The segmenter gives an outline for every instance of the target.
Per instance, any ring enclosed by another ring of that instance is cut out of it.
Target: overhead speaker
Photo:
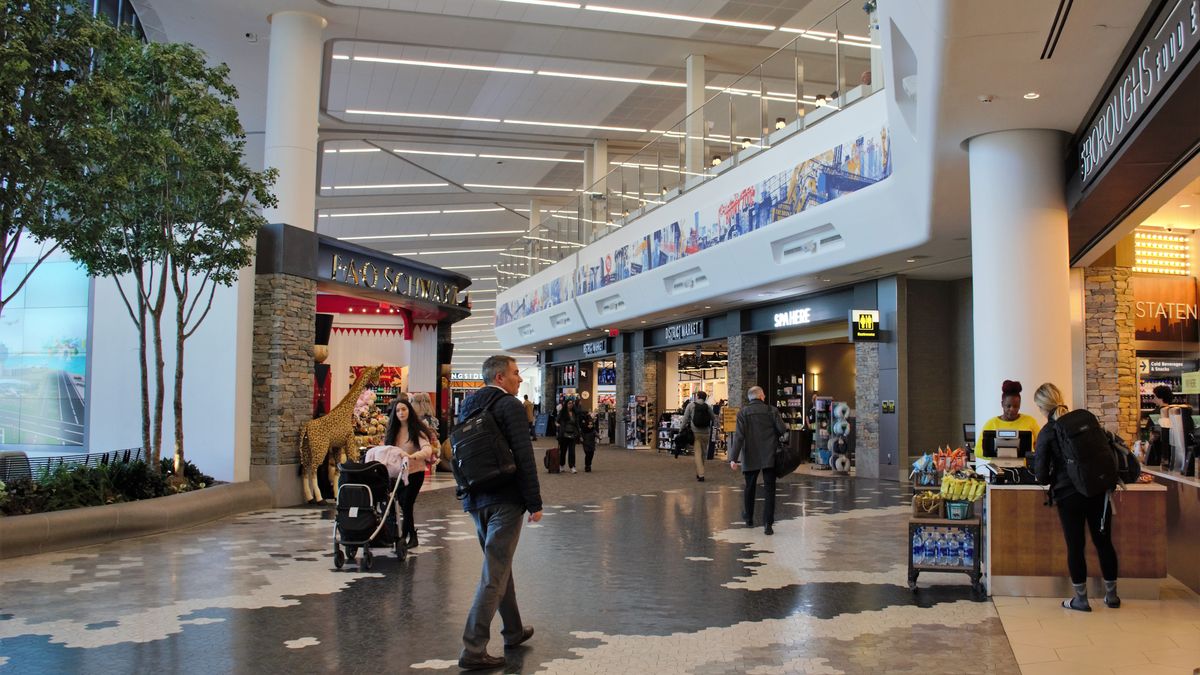
[[[317,313],[315,321],[315,337],[314,344],[319,345],[328,345],[329,343],[332,326],[334,319],[334,315],[326,313]]]
[[[438,343],[437,360],[439,364],[447,364],[451,362],[454,348],[453,343],[447,342]]]

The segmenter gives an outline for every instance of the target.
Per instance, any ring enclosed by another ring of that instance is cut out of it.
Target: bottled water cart
[[[981,559],[984,549],[982,535],[981,518],[977,516],[965,519],[945,519],[935,513],[910,516],[908,530],[909,545],[908,584],[910,590],[916,591],[918,575],[923,571],[936,572],[962,572],[970,577],[973,591],[982,594],[981,569]]]

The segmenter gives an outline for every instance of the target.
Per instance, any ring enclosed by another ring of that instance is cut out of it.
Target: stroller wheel
[[[336,548],[334,552],[334,564],[336,569],[342,569],[345,563],[345,556],[340,548]]]
[[[370,570],[373,563],[373,555],[369,548],[364,550],[363,556],[359,563],[359,570],[362,571]]]

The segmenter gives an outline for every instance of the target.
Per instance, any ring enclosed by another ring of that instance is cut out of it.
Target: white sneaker
[[[576,474],[577,472],[575,468],[573,466],[570,470],[570,471],[572,474]]]

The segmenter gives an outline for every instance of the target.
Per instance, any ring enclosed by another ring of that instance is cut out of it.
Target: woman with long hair
[[[415,527],[413,510],[416,499],[423,484],[426,470],[430,463],[437,462],[431,444],[433,435],[420,419],[409,399],[399,399],[393,407],[384,438],[385,445],[398,447],[407,454],[409,462],[409,481],[401,497],[402,519],[401,536],[406,539],[407,548],[413,548],[418,545],[417,534]]]
[[[576,474],[576,444],[580,437],[579,416],[574,398],[568,398],[558,416],[557,438],[560,448],[560,466],[569,464],[570,472]]]
[[[1112,541],[1112,521],[1107,493],[1086,497],[1076,489],[1066,469],[1066,459],[1059,438],[1057,419],[1069,411],[1059,390],[1053,383],[1045,383],[1038,388],[1034,396],[1034,402],[1046,417],[1047,422],[1038,436],[1035,457],[1035,472],[1039,484],[1050,485],[1050,498],[1057,506],[1067,549],[1067,561],[1075,596],[1062,602],[1064,608],[1086,612],[1092,611],[1087,596],[1087,567],[1085,555],[1085,530],[1090,532],[1100,565],[1105,588],[1104,603],[1111,608],[1118,608],[1121,603],[1117,594],[1118,560]]]

